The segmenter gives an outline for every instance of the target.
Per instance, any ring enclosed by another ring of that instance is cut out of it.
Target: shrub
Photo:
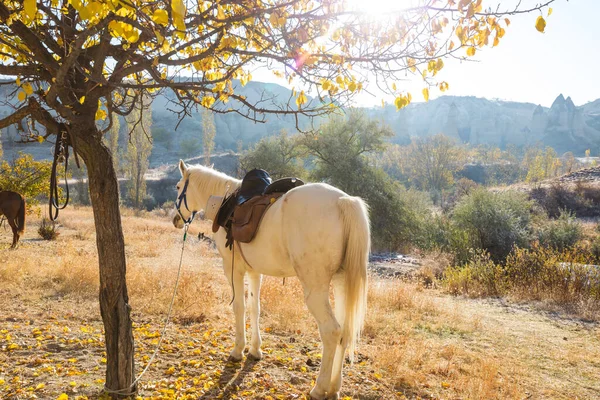
[[[525,194],[513,191],[493,192],[483,189],[476,189],[461,199],[453,211],[452,220],[456,227],[464,230],[467,236],[467,244],[470,248],[486,250],[490,255],[491,259],[497,262],[505,258],[514,246],[528,247],[531,231],[530,226],[532,202],[527,199]]]
[[[563,209],[576,214],[580,217],[596,217],[600,216],[600,189],[592,185],[578,182],[574,189],[570,189],[564,185],[560,184],[555,184],[549,188],[535,188],[530,193],[530,197],[538,203],[552,219],[560,216]]]
[[[558,219],[550,221],[538,231],[538,239],[541,245],[551,247],[560,251],[573,246],[582,238],[583,232],[581,224],[576,220],[574,215],[570,212],[563,210]]]
[[[470,256],[471,260],[463,266],[447,268],[444,274],[444,279],[447,289],[453,294],[467,294],[473,296],[496,296],[502,292],[502,270],[501,266],[494,263],[489,254],[483,251],[477,251]]]
[[[548,247],[544,247],[534,244],[531,249],[516,249],[507,259],[505,265],[505,278],[513,292],[517,292],[523,297],[531,299],[551,299],[562,304],[566,303],[573,304],[585,299],[600,300],[600,270],[591,264],[593,260],[592,254],[580,248],[572,248],[561,251]]]
[[[41,219],[41,223],[38,229],[38,233],[41,238],[49,241],[54,240],[58,237],[59,233],[56,228],[56,222],[52,221],[45,217]]]

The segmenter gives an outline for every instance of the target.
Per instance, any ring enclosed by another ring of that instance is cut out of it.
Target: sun
[[[416,0],[345,0],[346,6],[349,11],[359,12],[371,18],[384,21],[408,8],[416,5],[420,1]]]

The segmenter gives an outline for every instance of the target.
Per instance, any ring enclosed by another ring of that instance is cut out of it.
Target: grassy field
[[[523,304],[506,303],[501,300],[476,300],[449,296],[437,289],[427,289],[416,283],[371,278],[368,315],[357,363],[346,367],[342,395],[352,399],[583,399],[600,398],[600,329],[595,323],[572,319]],[[98,280],[94,227],[90,208],[69,208],[61,213],[58,240],[45,242],[37,237],[38,218],[30,218],[26,234],[18,250],[9,251],[10,230],[0,230],[0,399],[56,399],[63,393],[70,399],[98,399],[103,386],[105,353],[97,296]],[[297,281],[266,278],[262,298],[263,361],[226,362],[233,343],[233,315],[228,304],[232,297],[215,250],[195,237],[199,231],[208,232],[209,224],[197,222],[192,226],[184,257],[183,272],[171,324],[159,353],[140,385],[141,398],[164,399],[299,399],[306,398],[319,366],[320,349],[316,325],[305,308]],[[155,348],[174,286],[183,232],[174,229],[167,215],[124,212],[129,291],[135,324],[137,370],[144,367]]]

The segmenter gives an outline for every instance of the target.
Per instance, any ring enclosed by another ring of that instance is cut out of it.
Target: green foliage
[[[580,222],[578,222],[572,213],[563,210],[558,219],[548,221],[537,233],[540,244],[544,246],[548,246],[560,251],[574,246],[583,236],[583,230]]]
[[[50,190],[50,179],[52,163],[49,161],[35,161],[30,154],[23,153],[19,153],[19,157],[12,162],[4,161],[0,162],[0,190],[5,190],[18,192],[26,198],[28,205],[34,205],[38,203],[38,197],[43,196],[47,197]],[[64,172],[61,168],[58,172],[60,177],[64,176]]]
[[[481,251],[477,251],[472,256],[468,263],[464,265],[447,268],[444,272],[444,282],[448,291],[453,294],[467,294],[473,296],[495,296],[502,292],[501,284],[503,280],[502,269],[499,265],[495,264],[487,252]]]
[[[370,207],[373,243],[373,248],[392,250],[403,248],[418,241],[422,222],[430,215],[429,204],[425,196],[415,191],[407,191],[398,183],[393,181],[384,171],[369,164],[367,156],[383,149],[385,139],[392,135],[391,129],[375,121],[369,120],[361,113],[353,111],[346,118],[338,117],[333,118],[316,132],[303,136],[302,141],[308,152],[314,159],[315,168],[312,172],[312,179],[329,183],[351,195],[358,196],[364,199]]]
[[[476,189],[460,200],[452,214],[453,223],[467,234],[469,247],[475,249],[483,249],[489,252],[492,259],[496,261],[504,259],[514,246],[526,247],[529,243],[530,233],[530,211],[533,203],[528,200],[524,194],[510,191],[500,192],[493,192],[483,189]]]
[[[187,158],[198,155],[202,147],[201,143],[199,139],[195,137],[188,137],[180,140],[180,152],[183,158]]]
[[[298,136],[289,136],[284,130],[277,136],[264,138],[257,143],[240,158],[240,166],[243,171],[249,171],[255,168],[265,169],[275,179],[286,177],[305,177],[307,174],[303,167],[302,158],[303,152]]]

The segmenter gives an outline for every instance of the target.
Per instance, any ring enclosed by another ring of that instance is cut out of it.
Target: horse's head
[[[174,226],[178,228],[182,228],[186,222],[191,221],[194,215],[198,213],[202,216],[207,204],[208,200],[211,195],[223,195],[229,185],[236,185],[236,180],[218,172],[209,167],[200,166],[190,167],[181,159],[179,163],[179,168],[181,175],[181,179],[177,184],[177,197],[175,203],[175,215],[173,221]]]

